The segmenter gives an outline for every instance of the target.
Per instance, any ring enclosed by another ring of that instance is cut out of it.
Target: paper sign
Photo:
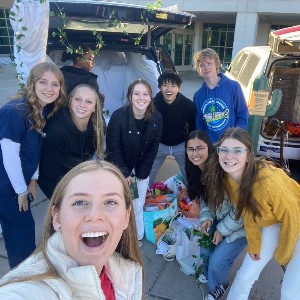
[[[168,14],[166,13],[156,13],[156,18],[158,19],[162,19],[167,20],[168,18]]]
[[[269,92],[265,91],[253,91],[252,99],[251,100],[253,101],[249,106],[249,113],[250,115],[254,115],[265,116],[266,109],[269,98]]]

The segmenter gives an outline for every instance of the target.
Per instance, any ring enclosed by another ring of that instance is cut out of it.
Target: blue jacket
[[[223,132],[228,128],[233,127],[240,127],[247,130],[248,116],[248,110],[246,101],[241,88],[238,82],[230,79],[221,73],[217,75],[221,78],[216,88],[211,89],[203,82],[202,86],[195,94],[193,99],[195,104],[197,113],[196,118],[196,129],[204,129],[208,134],[214,144],[218,141]]]

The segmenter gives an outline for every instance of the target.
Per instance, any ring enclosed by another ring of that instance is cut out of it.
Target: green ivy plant
[[[198,230],[193,230],[193,232],[194,236],[198,236],[199,237],[197,241],[198,242],[198,246],[209,250],[212,252],[215,246],[212,242],[213,238],[213,235],[207,235],[203,233]],[[199,268],[195,263],[194,265],[195,271],[194,278],[196,279],[198,278],[200,274],[204,272],[204,268],[202,264]],[[204,258],[203,255],[200,255],[201,259],[202,257],[203,262],[207,262],[207,259],[209,258]],[[193,258],[197,258],[198,257],[193,255]]]
[[[60,8],[57,4],[58,10],[57,12],[51,11],[50,16],[60,17],[64,26],[57,28],[57,32],[53,32],[52,35],[54,37],[58,36],[60,42],[66,49],[67,53],[75,53],[84,54],[83,50],[81,46],[75,47],[69,42],[67,34],[65,30],[65,26],[67,22],[67,16],[63,8]],[[97,55],[104,44],[101,33],[102,32],[93,31],[93,36],[95,36],[95,50],[93,50],[93,54]],[[114,10],[109,17],[107,22],[109,27],[114,26],[121,26],[121,21],[117,17]],[[16,46],[18,54],[21,50],[21,46],[17,44],[21,39],[25,37],[26,31],[29,29],[25,26],[21,26],[21,32],[16,34]],[[146,3],[147,12],[154,13],[154,10],[161,8],[163,4],[161,0],[157,0],[154,4]],[[18,84],[21,90],[26,86],[22,83],[24,73],[17,73]],[[146,30],[142,30],[137,37],[132,37],[134,40],[134,44],[138,46],[145,31]],[[16,21],[16,13],[10,10],[9,18],[14,21]],[[146,12],[144,12],[141,17],[142,19],[142,23],[146,25],[147,21]],[[16,8],[19,9],[19,5],[23,0],[17,0]],[[13,56],[12,59],[13,61],[12,66],[17,67]],[[23,18],[19,18],[16,22],[22,22]],[[46,3],[46,0],[39,0],[40,3]],[[128,33],[125,31],[123,32],[130,37]],[[24,62],[21,62],[21,68]]]

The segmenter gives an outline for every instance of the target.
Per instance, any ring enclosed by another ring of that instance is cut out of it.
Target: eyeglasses
[[[190,147],[186,148],[186,150],[187,154],[191,154],[190,155],[194,153],[195,151],[197,155],[198,154],[199,154],[203,152],[206,148],[207,147],[200,146],[195,148]]]
[[[221,146],[216,148],[218,156],[225,157],[229,155],[227,154],[231,154],[233,156],[240,156],[247,150],[246,148],[236,147],[235,147],[231,149],[226,148],[228,147],[223,147]]]

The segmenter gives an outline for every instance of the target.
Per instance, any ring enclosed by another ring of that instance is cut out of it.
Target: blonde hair
[[[46,121],[41,114],[42,109],[43,109],[35,92],[35,84],[41,77],[45,71],[50,71],[56,76],[59,81],[60,85],[60,91],[59,96],[54,102],[54,106],[52,110],[48,114],[47,119],[53,116],[53,115],[58,109],[66,104],[67,95],[66,95],[64,81],[64,77],[61,71],[55,65],[51,63],[44,62],[36,65],[31,69],[29,76],[27,80],[27,84],[23,92],[23,96],[27,98],[30,106],[28,117],[29,121],[31,124],[31,128],[35,130],[39,133],[43,134],[42,131],[46,123]]]
[[[202,49],[202,50],[194,54],[194,66],[195,68],[201,76],[200,64],[204,59],[209,58],[207,59],[212,59],[214,60],[216,65],[217,71],[218,73],[220,70],[221,64],[219,56],[217,53],[217,52],[210,48],[205,48],[207,49]]]
[[[96,102],[95,112],[91,115],[90,119],[93,125],[94,131],[94,136],[96,143],[96,151],[97,157],[98,159],[103,158],[104,150],[104,127],[102,115],[102,106],[98,95],[95,89],[89,85],[87,84],[81,84],[79,85],[78,85],[73,89],[69,95],[69,104],[68,104],[71,115],[73,115],[73,113],[71,109],[71,101],[73,97],[73,96],[78,89],[79,88],[84,87],[88,88],[93,92],[95,96]]]
[[[55,268],[51,263],[47,253],[47,244],[49,239],[55,232],[52,222],[52,209],[54,208],[59,212],[62,202],[63,202],[66,189],[73,178],[80,174],[98,170],[105,170],[115,175],[120,181],[122,183],[126,209],[130,211],[129,223],[127,229],[125,229],[115,251],[125,258],[135,262],[142,267],[142,263],[137,242],[137,234],[132,202],[130,191],[127,181],[119,169],[112,164],[108,162],[97,160],[92,161],[87,161],[78,165],[69,171],[60,181],[57,185],[51,198],[45,218],[44,227],[40,243],[32,255],[35,255],[42,252],[48,267],[48,271],[44,273],[26,277],[28,278],[16,278],[3,284],[4,285],[16,282],[31,281],[39,281],[48,278],[60,277]]]

